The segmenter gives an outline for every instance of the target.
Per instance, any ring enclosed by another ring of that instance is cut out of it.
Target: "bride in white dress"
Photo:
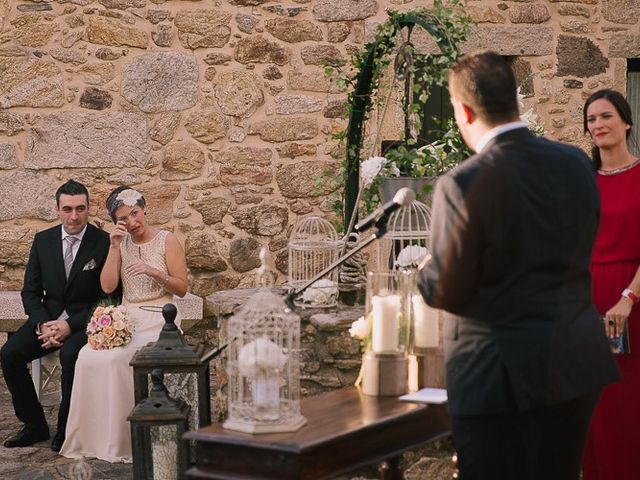
[[[146,202],[139,192],[127,187],[118,187],[107,198],[107,208],[116,227],[110,235],[111,246],[100,277],[102,289],[107,293],[114,292],[122,280],[123,299],[135,328],[132,339],[127,345],[107,350],[94,350],[87,344],[80,351],[76,367],[65,440],[60,453],[69,458],[93,457],[112,462],[132,462],[130,426],[126,419],[134,406],[133,372],[129,362],[136,351],[146,344],[157,340],[164,321],[159,309],[145,309],[144,306],[161,306],[172,301],[172,293],[183,297],[187,290],[187,269],[184,251],[174,234],[147,225],[145,215]]]

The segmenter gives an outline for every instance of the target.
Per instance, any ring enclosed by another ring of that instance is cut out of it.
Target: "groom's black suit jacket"
[[[90,309],[103,297],[99,277],[109,249],[109,234],[88,224],[75,258],[67,281],[65,274],[62,241],[62,229],[60,225],[37,233],[34,238],[25,275],[22,298],[29,323],[35,328],[39,323],[57,319],[64,309],[69,316],[68,322],[73,333],[85,328],[90,316]]]
[[[598,314],[591,301],[590,257],[599,221],[599,198],[592,165],[584,153],[576,148],[536,137],[524,127],[498,135],[481,151],[440,179],[435,189],[432,216],[431,260],[419,273],[419,287],[428,303],[445,311],[444,343],[449,410],[455,416],[499,414],[515,402],[520,412],[550,406],[579,397],[617,379],[619,375]]]

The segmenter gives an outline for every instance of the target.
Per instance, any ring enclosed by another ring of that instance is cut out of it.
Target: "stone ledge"
[[[13,332],[17,331],[27,318],[22,303],[21,296],[19,291],[0,291],[0,331],[5,332]]]
[[[344,330],[345,325],[349,325],[365,312],[362,305],[350,306],[339,304],[337,306],[328,308],[314,308],[296,307],[295,313],[300,316],[302,321],[308,322],[320,330],[329,331],[339,331]],[[208,312],[219,321],[233,315],[251,296],[260,290],[255,288],[237,289],[214,292],[205,298]],[[281,285],[270,288],[272,293],[283,298],[288,291],[288,286]]]
[[[203,316],[203,299],[200,297],[190,293],[188,293],[183,297],[181,298],[174,295],[173,302],[176,306],[182,318],[182,329],[186,331],[202,320]]]
[[[21,296],[19,291],[0,291],[0,331],[5,332],[15,332],[24,322],[27,318],[22,303]],[[173,302],[181,313],[183,321],[183,329],[187,330],[203,319],[203,299],[191,293],[188,293],[182,298],[174,296]]]

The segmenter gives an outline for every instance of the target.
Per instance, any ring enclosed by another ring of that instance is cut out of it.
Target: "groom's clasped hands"
[[[64,320],[50,320],[52,321],[44,322],[40,327],[40,334],[38,335],[38,339],[43,342],[42,347],[46,349],[61,347],[64,341],[71,333],[71,329],[68,323]]]

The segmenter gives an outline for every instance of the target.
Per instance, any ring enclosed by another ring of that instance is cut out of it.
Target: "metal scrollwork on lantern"
[[[224,424],[224,428],[250,433],[283,432],[297,430],[307,422],[300,412],[300,319],[288,309],[282,299],[264,288],[251,297],[237,315],[229,319],[227,328],[229,341],[227,367],[228,381],[229,415]]]
[[[295,289],[305,284],[337,260],[342,243],[339,239],[336,230],[327,220],[315,215],[310,215],[301,219],[293,228],[288,245],[289,257],[288,270],[289,274],[289,285]],[[338,295],[338,272],[334,270],[321,279],[315,282],[297,299],[296,303],[313,307],[325,307],[335,305]]]
[[[379,241],[377,246],[378,268],[384,270],[415,269],[428,253],[428,249],[431,232],[430,228],[431,220],[431,213],[428,206],[418,201],[414,201],[408,206],[402,207],[390,215],[386,235]]]
[[[153,384],[148,398],[141,400],[132,411],[128,418],[131,426],[132,448],[134,471],[134,480],[181,480],[185,478],[185,472],[188,462],[189,451],[188,441],[181,439],[188,429],[189,407],[182,401],[171,398],[163,382],[163,373],[161,369],[154,369],[151,374]]]

